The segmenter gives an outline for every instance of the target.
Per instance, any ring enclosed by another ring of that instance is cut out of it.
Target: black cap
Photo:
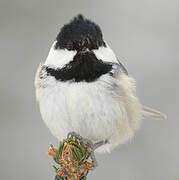
[[[56,39],[57,41],[56,46],[55,44],[55,49],[66,49],[71,50],[82,51],[88,48],[90,50],[97,49],[101,46],[106,46],[104,41],[103,40],[103,36],[101,30],[99,26],[93,22],[85,18],[84,17],[84,16],[80,14],[80,15],[77,16],[69,23],[63,26]]]

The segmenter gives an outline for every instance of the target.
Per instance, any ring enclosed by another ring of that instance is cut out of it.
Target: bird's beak
[[[84,54],[87,52],[89,52],[89,49],[84,47],[79,53]]]

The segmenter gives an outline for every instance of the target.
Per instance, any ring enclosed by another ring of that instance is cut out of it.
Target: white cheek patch
[[[110,47],[106,44],[106,47],[99,47],[99,49],[95,50],[93,50],[93,51],[97,58],[102,60],[103,61],[107,62],[118,63],[118,61],[114,53]]]
[[[61,68],[63,67],[71,61],[72,61],[74,56],[76,55],[77,51],[70,51],[66,49],[54,49],[54,47],[56,43],[56,40],[51,47],[51,48],[47,57],[46,62],[45,60],[45,65],[50,66],[56,68]]]

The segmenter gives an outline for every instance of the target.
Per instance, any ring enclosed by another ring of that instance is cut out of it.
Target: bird
[[[40,63],[35,76],[35,82],[36,98],[39,104],[41,115],[44,122],[54,136],[59,140],[63,140],[69,133],[79,135],[85,139],[90,140],[96,147],[96,152],[101,153],[111,152],[114,148],[127,142],[134,137],[136,131],[141,127],[141,123],[144,118],[160,119],[166,119],[166,115],[158,111],[143,105],[137,96],[135,79],[129,74],[127,70],[104,39],[100,26],[80,14],[73,18],[70,22],[62,26],[56,38],[53,42],[48,55],[45,61]]]

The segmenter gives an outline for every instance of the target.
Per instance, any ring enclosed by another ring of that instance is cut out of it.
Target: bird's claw
[[[81,140],[82,138],[80,135],[75,132],[69,132],[67,136],[67,138],[77,137],[77,138]]]
[[[81,141],[82,141],[83,145],[87,147],[88,149],[88,151],[90,154],[93,165],[92,169],[91,167],[90,170],[94,170],[98,165],[98,163],[95,157],[94,152],[95,150],[101,146],[106,144],[110,142],[106,139],[107,140],[104,140],[94,143],[90,140],[86,138],[84,138],[75,132],[70,132],[69,134],[68,132],[67,138],[71,138],[76,137]]]
[[[67,138],[77,137],[78,139],[82,141],[82,143],[86,146],[92,151],[93,151],[100,147],[101,146],[106,144],[110,142],[107,140],[108,139],[100,141],[96,143],[94,143],[90,140],[86,138],[84,138],[77,133],[75,132],[69,132],[67,136]]]
[[[106,139],[107,140],[103,140],[96,143],[95,142],[93,146],[94,150],[95,150],[101,146],[106,144],[110,142]]]

